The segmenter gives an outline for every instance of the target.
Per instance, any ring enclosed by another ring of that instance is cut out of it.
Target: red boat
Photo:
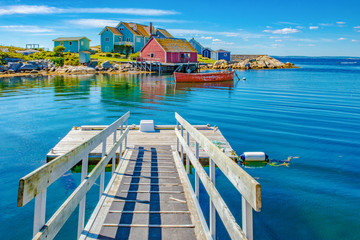
[[[174,72],[175,81],[178,82],[211,82],[228,81],[232,81],[234,78],[234,70],[230,71],[215,72],[199,73],[186,73]]]

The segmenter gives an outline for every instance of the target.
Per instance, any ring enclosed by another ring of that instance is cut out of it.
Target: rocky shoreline
[[[108,60],[96,66],[72,66],[68,65],[56,67],[52,61],[48,60],[33,60],[35,61],[21,62],[10,62],[6,65],[0,65],[0,78],[17,76],[50,75],[69,75],[105,73],[112,73],[116,74],[125,73],[133,74],[140,73],[145,73],[144,71],[140,71],[128,63],[117,63],[111,64]],[[234,62],[227,62],[223,60],[219,60],[212,64],[202,65],[200,70],[215,69],[213,70],[228,69],[230,68],[242,70],[259,69],[270,69],[293,68],[297,68],[294,64],[287,62],[288,63],[283,63],[278,60],[266,55],[262,55],[255,58],[249,58]]]
[[[273,69],[294,68],[298,68],[293,64],[288,62],[284,63],[278,60],[267,55],[263,55],[253,58],[246,58],[238,61],[228,62],[224,61],[226,60],[219,60],[214,63],[215,64],[210,64],[202,66],[201,69],[205,70],[208,69],[229,69],[229,68],[242,70],[259,69]]]

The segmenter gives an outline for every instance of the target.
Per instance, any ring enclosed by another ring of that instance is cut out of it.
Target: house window
[[[108,29],[105,30],[108,32]]]
[[[123,31],[124,29],[125,28],[121,27],[120,26],[119,31]]]
[[[82,42],[81,40],[81,46],[85,45],[84,44],[83,40]]]
[[[72,44],[72,42],[69,42],[70,47]]]
[[[105,42],[109,42],[109,37],[106,37],[105,40]]]
[[[137,42],[141,42],[141,39],[139,38],[136,39]]]
[[[150,57],[153,58],[154,58],[155,54],[154,53],[150,53]]]
[[[127,40],[125,41],[130,42],[131,41],[129,37],[125,39]]]
[[[182,58],[190,58],[190,54],[188,53],[183,53],[182,56]]]
[[[120,43],[122,40],[122,38],[120,36],[119,39]]]
[[[228,56],[227,55],[227,53],[224,53],[224,57]]]

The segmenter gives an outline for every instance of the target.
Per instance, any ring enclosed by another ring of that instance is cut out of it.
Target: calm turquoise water
[[[295,155],[288,166],[268,166],[261,168],[244,168],[262,185],[262,212],[254,214],[254,239],[360,239],[360,176],[360,60],[341,58],[293,58],[279,60],[295,62],[301,69],[250,71],[237,73],[248,79],[233,86],[228,84],[212,85],[175,85],[171,76],[145,75],[118,76],[112,75],[97,76],[14,78],[0,80],[0,193],[0,239],[29,239],[32,235],[33,213],[33,201],[21,209],[16,207],[18,179],[45,163],[45,154],[74,126],[110,123],[127,111],[131,111],[131,123],[139,123],[139,119],[154,119],[157,124],[175,124],[174,117],[175,110],[192,124],[216,124],[239,155],[244,151],[265,151],[272,159],[283,160]],[[54,212],[79,183],[80,175],[69,173],[51,186],[48,192],[47,218],[51,216]],[[227,181],[221,172],[217,171],[217,186],[236,218],[241,224],[241,197]],[[75,238],[77,225],[77,211],[70,219],[57,239]],[[89,216],[98,196],[98,186],[94,185],[87,197],[87,216]],[[202,188],[201,196],[202,206],[206,215],[208,207],[207,198]],[[227,239],[223,226],[218,224],[219,239]]]

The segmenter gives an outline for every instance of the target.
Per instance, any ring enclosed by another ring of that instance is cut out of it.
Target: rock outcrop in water
[[[244,70],[251,69],[272,69],[291,68],[295,68],[294,64],[288,62],[284,63],[278,60],[267,55],[263,55],[255,58],[249,58],[241,60],[236,62],[228,63],[227,61],[223,60],[219,60],[217,61],[213,64],[208,64],[207,66],[203,66],[202,69],[226,69],[230,68],[235,69],[240,69]]]

